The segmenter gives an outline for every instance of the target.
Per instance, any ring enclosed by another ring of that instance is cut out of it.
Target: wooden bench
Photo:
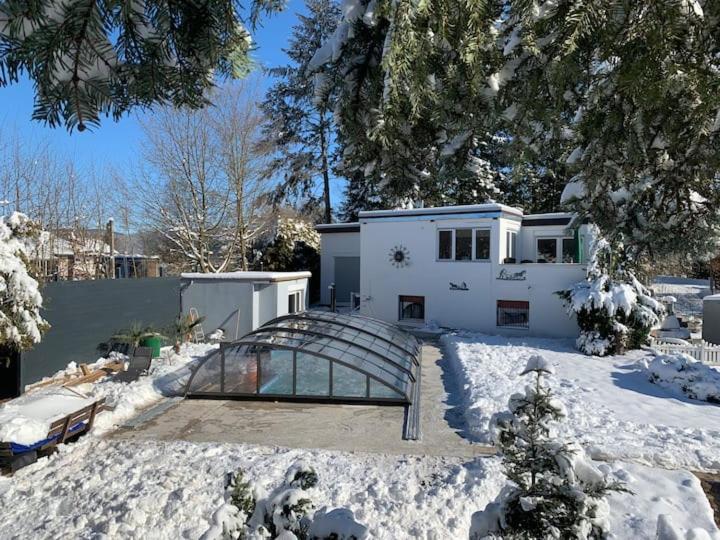
[[[0,442],[0,468],[7,469],[12,472],[37,460],[38,456],[47,455],[53,452],[57,445],[65,443],[68,439],[77,437],[89,431],[93,426],[97,414],[105,409],[105,397],[87,406],[71,413],[55,421],[51,425],[46,438],[30,446],[16,445],[10,442]],[[18,450],[17,446],[23,446],[23,449]]]

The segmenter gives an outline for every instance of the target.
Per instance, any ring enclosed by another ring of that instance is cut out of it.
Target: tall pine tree
[[[315,192],[318,182],[321,186],[325,224],[332,221],[331,187],[332,163],[336,146],[332,116],[336,95],[337,81],[332,72],[313,74],[306,68],[314,53],[335,30],[340,12],[334,0],[306,0],[308,15],[298,14],[299,22],[294,28],[286,53],[291,61],[289,65],[268,70],[277,80],[267,93],[263,108],[269,119],[266,132],[277,144],[278,154],[272,165],[272,171],[283,171],[285,175],[284,182],[277,187],[276,198],[282,200],[292,197],[298,197],[313,205],[315,201]]]
[[[562,200],[597,224],[616,249],[622,245],[630,260],[676,252],[700,254],[714,248],[720,228],[720,184],[717,179],[720,159],[720,5],[714,2],[659,0],[650,3],[625,0],[563,0],[541,4],[509,0],[501,30],[505,63],[495,76],[499,88],[496,113],[512,111],[509,130],[528,152],[540,152],[548,145],[561,150],[572,177]]]
[[[486,123],[488,105],[485,95],[485,78],[478,73],[492,72],[499,60],[493,48],[495,34],[488,22],[500,16],[499,3],[479,0],[458,3],[454,0],[419,2],[411,0],[359,0],[346,3],[342,19],[333,37],[325,42],[310,64],[311,69],[326,73],[339,71],[342,80],[336,116],[347,149],[341,163],[348,176],[359,172],[379,190],[388,205],[401,204],[420,199],[429,204],[449,204],[461,202],[482,202],[497,195],[495,184],[499,174],[495,159],[487,160],[487,143],[493,128]]]

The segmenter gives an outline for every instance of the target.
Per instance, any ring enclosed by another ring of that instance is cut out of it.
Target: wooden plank
[[[88,366],[87,364],[83,363],[79,366],[83,376],[85,376],[89,375],[92,371]]]

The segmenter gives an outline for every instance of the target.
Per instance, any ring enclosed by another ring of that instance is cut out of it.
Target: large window
[[[399,296],[399,320],[418,321],[424,321],[425,317],[425,298],[422,296]]]
[[[562,237],[558,238],[536,238],[537,262],[558,263],[556,262],[571,263],[575,263],[579,262],[577,255],[577,243],[575,239],[570,237]]]
[[[525,301],[519,301],[497,300],[497,327],[529,328],[529,302]]]
[[[453,260],[458,261],[486,261],[490,259],[490,243],[491,233],[490,229],[470,228],[459,228],[457,229],[444,229],[438,231],[438,246],[437,259],[443,261],[449,261]]]

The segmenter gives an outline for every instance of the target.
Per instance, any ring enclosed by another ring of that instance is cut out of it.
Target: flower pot
[[[158,336],[153,336],[144,338],[140,342],[140,346],[152,348],[152,357],[157,359],[160,355],[160,351],[162,344],[162,338]]]

